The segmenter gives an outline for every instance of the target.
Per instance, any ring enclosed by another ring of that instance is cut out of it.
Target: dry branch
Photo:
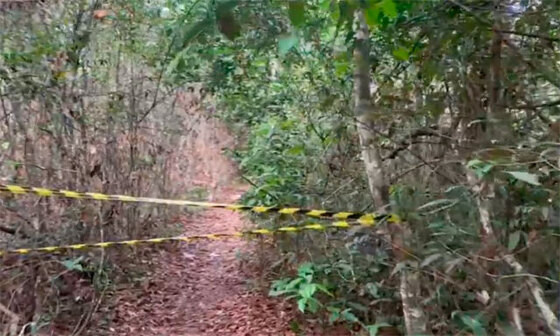
[[[7,307],[0,303],[0,311],[6,315],[10,318],[10,322],[6,329],[4,332],[5,334],[7,329],[7,332],[8,330],[10,336],[16,336],[17,334],[17,330],[19,322],[19,316],[11,311]]]
[[[382,158],[383,161],[391,159],[395,159],[400,152],[405,150],[411,145],[415,143],[413,139],[424,136],[442,136],[437,132],[437,127],[433,126],[427,128],[423,128],[416,130],[397,143],[397,147],[393,150],[392,150],[390,154]]]

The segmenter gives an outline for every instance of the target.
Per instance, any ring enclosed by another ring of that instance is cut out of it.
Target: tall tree
[[[354,92],[356,124],[360,141],[362,156],[369,185],[375,207],[379,209],[386,207],[389,200],[387,180],[382,161],[376,131],[376,117],[375,108],[372,102],[371,91],[376,84],[372,83],[369,60],[370,56],[370,35],[363,8],[359,8],[356,12],[357,29],[354,50],[355,73],[354,78]],[[408,270],[401,270],[401,277],[400,291],[406,328],[408,335],[426,334],[426,318],[419,304],[420,288],[418,275]],[[405,222],[392,221],[391,226],[393,244],[399,249],[406,249],[406,244],[411,235],[410,229]],[[405,261],[407,256],[400,250],[396,250],[401,262]]]

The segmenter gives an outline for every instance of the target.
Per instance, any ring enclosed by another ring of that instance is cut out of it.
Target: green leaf
[[[317,289],[318,289],[328,295],[332,297],[334,297],[334,295],[329,291],[328,290],[326,287],[320,284],[316,284]]]
[[[434,254],[429,256],[421,262],[420,266],[421,268],[427,266],[433,262],[441,257],[442,255],[438,253]]]
[[[515,178],[521,181],[537,186],[541,185],[539,181],[538,182],[538,177],[537,175],[525,172],[517,171],[507,171],[505,172],[509,174]]]
[[[355,302],[347,302],[347,305],[353,309],[357,311],[365,313],[368,312],[369,308],[359,303]]]
[[[355,323],[359,321],[359,319],[349,310],[351,309],[345,309],[345,310],[341,312],[342,317],[347,321],[353,323]]]
[[[369,282],[369,283],[366,284],[366,289],[369,294],[375,298],[379,298],[378,286],[374,283]]]
[[[278,51],[281,56],[283,56],[287,54],[292,48],[298,45],[299,39],[293,34],[289,34],[291,35],[284,35],[278,38]]]
[[[393,53],[394,57],[398,59],[398,60],[405,61],[409,59],[409,49],[404,47],[400,47],[397,49],[393,50]]]
[[[479,176],[484,176],[488,174],[492,169],[494,166],[495,165],[491,163],[487,163],[487,164],[481,167],[478,171]]]
[[[392,271],[390,275],[390,277],[391,277],[397,273],[403,270],[406,266],[406,261],[404,261],[396,264],[396,265]]]
[[[340,5],[338,6],[335,5],[334,8],[332,8],[330,13],[331,17],[331,19],[335,22],[337,22],[337,26],[338,25],[341,19],[340,14]]]
[[[223,1],[219,3],[216,9],[216,11],[218,14],[224,12],[228,12],[232,10],[239,4],[239,0],[226,0],[228,1]]]
[[[376,5],[372,5],[374,6],[369,6],[365,11],[365,16],[366,22],[370,27],[374,27],[378,25],[379,21],[379,17],[380,11],[379,7]]]
[[[332,323],[336,322],[340,317],[340,309],[332,307],[327,307],[327,311],[328,309],[331,313],[329,316],[329,322]]]
[[[521,235],[519,234],[522,232],[518,231],[516,231],[509,235],[508,240],[508,250],[512,251],[516,248],[519,243]]]
[[[386,323],[375,323],[377,324],[365,326],[370,336],[377,336],[378,333],[380,328],[383,327],[390,327],[390,325]]]
[[[298,308],[303,314],[305,311],[307,300],[306,298],[301,298],[297,301]]]
[[[341,77],[347,74],[348,71],[350,67],[350,65],[348,62],[344,61],[335,61],[335,72],[337,76]]]
[[[352,266],[348,264],[345,262],[342,261],[336,264],[336,268],[340,268],[343,272],[350,275],[353,274],[353,270]]]
[[[81,272],[83,272],[83,268],[80,264],[81,260],[82,262],[83,257],[81,257],[71,260],[66,260],[61,263],[69,270],[75,270]]]
[[[332,0],[322,0],[319,5],[321,9],[326,10],[330,10],[332,6]]]
[[[210,19],[206,18],[190,26],[187,30],[183,32],[182,37],[181,46],[180,44],[179,49],[183,49],[186,47],[201,34],[211,27],[212,23]]]
[[[291,279],[283,279],[279,280],[275,280],[272,284],[270,292],[269,290],[269,295],[272,296],[279,296],[288,293],[293,292],[293,290],[287,288],[288,283]]]
[[[296,288],[294,287],[303,281],[303,279],[301,278],[296,278],[291,281],[285,286],[285,289],[291,289]]]
[[[309,299],[313,296],[317,289],[316,284],[304,284],[300,287],[299,291],[299,295],[304,298]]]
[[[474,169],[474,167],[478,166],[484,163],[484,162],[478,159],[473,159],[468,162],[466,166],[470,169]]]
[[[475,159],[468,162],[467,165],[468,168],[473,169],[478,178],[482,178],[486,175],[493,169],[494,165],[492,162],[477,160],[479,159]]]
[[[321,304],[320,303],[320,302],[313,298],[310,298],[307,302],[307,306],[310,312],[315,313],[317,312]]]
[[[298,267],[298,274],[301,276],[310,275],[308,274],[313,274],[313,264],[308,262],[305,262]]]
[[[497,316],[497,321],[496,326],[499,331],[501,331],[502,336],[503,335],[520,335],[520,334],[515,326],[510,322],[505,313],[498,311]]]
[[[302,144],[294,146],[293,147],[287,150],[287,154],[293,155],[297,155],[302,154],[304,153],[304,149],[305,149],[304,145],[300,145]]]
[[[293,291],[282,289],[283,290],[271,289],[268,294],[268,295],[272,297],[276,297],[282,295],[292,292]]]
[[[483,326],[482,325],[478,320],[471,317],[467,315],[461,315],[461,318],[462,322],[472,330],[475,336],[486,336],[487,334]]]
[[[294,26],[301,26],[305,21],[305,2],[302,0],[293,0],[289,2],[289,18],[291,22]]]
[[[347,0],[343,0],[339,2],[340,17],[341,21],[352,20],[354,16],[354,11],[355,9],[353,5]]]
[[[393,0],[384,0],[378,5],[380,5],[384,14],[388,17],[392,19],[396,18],[398,14],[396,7],[396,6]]]

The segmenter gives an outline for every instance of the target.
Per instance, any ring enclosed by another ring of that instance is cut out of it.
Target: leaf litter
[[[300,330],[296,335],[349,335],[345,329],[327,331],[317,325],[304,320],[291,304],[278,298],[268,297],[264,291],[252,290],[246,281],[258,276],[245,269],[237,256],[241,253],[251,253],[255,248],[255,243],[239,239],[201,241],[190,244],[182,244],[176,249],[162,249],[155,254],[154,267],[139,289],[124,288],[116,292],[114,298],[115,309],[109,330],[112,335],[159,335],[180,336],[225,335],[241,336],[275,335],[296,336],[292,329],[295,323]],[[197,138],[193,144],[192,158],[199,163],[194,183],[211,190],[210,198],[214,201],[235,202],[248,187],[235,185],[237,171],[234,164],[222,154],[222,149],[231,147],[233,142],[224,125],[211,118],[203,118],[198,126]],[[183,225],[184,233],[189,235],[213,232],[234,232],[243,229],[247,224],[239,213],[223,209],[210,209],[191,215],[183,215],[179,220]]]

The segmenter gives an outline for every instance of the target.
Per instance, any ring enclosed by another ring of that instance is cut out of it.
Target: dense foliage
[[[554,319],[545,312],[559,310],[560,170],[560,4],[556,1],[443,0],[439,1],[357,0],[234,1],[164,0],[160,1],[113,1],[107,6],[109,31],[80,22],[69,40],[68,24],[49,22],[54,32],[47,35],[36,29],[20,30],[22,36],[33,31],[33,39],[2,34],[1,93],[40,100],[48,112],[67,103],[57,100],[69,74],[76,84],[87,73],[102,83],[118,80],[119,64],[114,55],[125,53],[130,66],[126,75],[134,79],[136,70],[153,77],[147,101],[134,102],[134,84],[123,90],[128,102],[106,100],[101,112],[71,116],[82,128],[107,127],[110,114],[137,136],[140,123],[159,102],[158,91],[197,82],[211,95],[207,102],[242,142],[231,155],[239,163],[244,179],[253,186],[242,198],[246,204],[282,205],[352,211],[395,212],[404,220],[401,229],[383,220],[374,228],[277,237],[273,246],[268,246],[270,294],[292,299],[302,313],[315,314],[327,323],[346,323],[375,335],[391,327],[410,334],[406,311],[417,307],[426,317],[417,330],[444,335],[524,335],[555,334]],[[359,135],[361,116],[355,112],[360,17],[368,25],[370,46],[367,57],[372,108],[367,116],[373,141],[364,145]],[[129,178],[135,169],[157,175],[161,157],[143,157],[139,146],[130,152],[147,167],[133,160],[124,173]],[[365,147],[375,147],[385,175],[374,177],[364,167]],[[389,203],[376,208],[370,196],[372,177],[384,180]],[[63,50],[68,55],[66,71],[53,73],[47,60]],[[68,134],[66,114],[59,114],[49,133],[61,140]],[[273,227],[302,220],[287,217],[253,218],[259,226]],[[415,307],[403,303],[405,281],[415,281]],[[103,62],[89,71],[80,59]],[[11,126],[5,117],[7,135],[13,127],[25,128],[23,121]],[[68,18],[85,13],[67,6]],[[123,186],[119,192],[140,193],[141,189]],[[91,187],[90,181],[82,180],[69,186]],[[14,137],[1,146],[6,150],[13,147]],[[141,112],[130,112],[137,104],[145,104]],[[166,127],[162,115],[151,120]],[[164,132],[153,137],[167,144]],[[24,182],[41,181],[46,177],[28,178]],[[134,62],[141,62],[143,68],[134,70]],[[75,150],[76,160],[85,153]]]
[[[205,83],[214,90],[223,119],[248,139],[235,155],[254,187],[245,197],[250,203],[283,204],[362,211],[371,208],[352,108],[353,94],[353,54],[356,25],[354,14],[362,9],[372,32],[370,59],[374,90],[376,136],[390,183],[391,208],[408,221],[413,230],[407,245],[411,257],[396,263],[385,236],[369,232],[328,235],[324,241],[311,234],[308,244],[289,239],[278,243],[281,260],[274,271],[284,273],[303,260],[312,261],[291,280],[275,282],[272,294],[293,294],[302,311],[329,311],[331,322],[342,319],[375,330],[380,323],[400,324],[398,272],[406,267],[421,273],[421,309],[427,313],[431,332],[445,335],[467,329],[476,334],[510,333],[523,327],[529,334],[547,330],[527,294],[517,294],[525,276],[536,275],[550,303],[555,301],[558,275],[558,80],[554,74],[558,68],[558,2],[550,2],[433,1],[429,2],[381,1],[294,1],[287,3],[238,4],[227,18],[238,34],[234,39],[220,21],[217,27],[224,35],[207,59],[210,74]],[[528,273],[514,277],[512,269],[500,261],[502,247],[517,258]],[[491,211],[492,238],[481,226],[481,213]],[[523,326],[511,325],[512,304],[522,316]],[[489,200],[488,209],[479,200]],[[313,269],[313,276],[301,275]],[[314,284],[326,286],[322,292]]]

